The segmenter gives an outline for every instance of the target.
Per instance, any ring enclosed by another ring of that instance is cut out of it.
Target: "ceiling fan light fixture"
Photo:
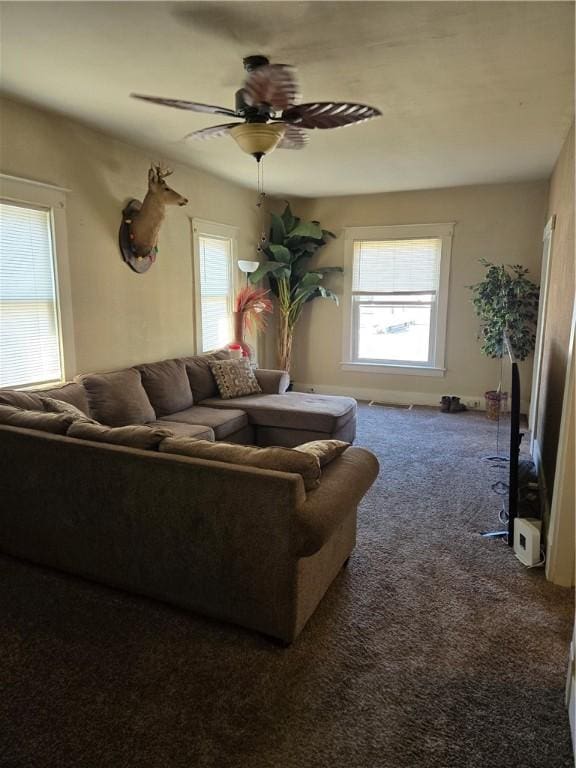
[[[248,123],[236,125],[228,131],[240,148],[245,152],[255,157],[258,162],[265,155],[273,151],[282,139],[286,130],[286,126],[282,124]]]

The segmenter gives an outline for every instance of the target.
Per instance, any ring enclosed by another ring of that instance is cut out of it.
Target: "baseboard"
[[[353,388],[324,384],[312,384],[304,382],[294,382],[293,387],[295,391],[311,393],[340,395],[349,396],[362,401],[375,401],[388,404],[399,405],[418,405],[435,407],[439,406],[441,395],[436,393],[418,392],[408,392],[404,390],[392,390],[376,388],[365,388],[357,387]],[[476,394],[459,394],[461,401],[471,410],[485,410],[485,399],[484,394]],[[524,414],[528,411],[527,403],[521,402],[521,409]]]

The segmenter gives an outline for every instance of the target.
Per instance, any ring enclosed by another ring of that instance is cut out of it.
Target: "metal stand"
[[[480,535],[485,538],[489,538],[493,539],[500,538],[508,538],[508,531],[503,530],[504,531],[481,532],[480,531]]]

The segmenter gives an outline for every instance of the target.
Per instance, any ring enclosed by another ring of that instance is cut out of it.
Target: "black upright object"
[[[511,413],[510,444],[509,477],[508,512],[508,545],[513,546],[514,521],[517,516],[518,506],[518,471],[520,446],[523,435],[520,431],[520,381],[518,367],[511,350],[507,342],[508,351],[512,360]]]

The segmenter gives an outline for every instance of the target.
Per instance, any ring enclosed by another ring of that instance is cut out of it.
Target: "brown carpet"
[[[349,566],[336,581],[297,643],[285,651],[261,636],[6,557],[0,559],[0,763],[3,768],[565,768],[573,765],[563,692],[573,605],[572,593],[546,583],[541,570],[526,570],[503,543],[481,539],[476,532],[497,522],[498,500],[488,489],[497,476],[480,457],[494,449],[495,427],[480,414],[441,414],[430,409],[408,410],[361,408],[359,444],[371,447],[381,459],[381,476],[361,506],[358,543]]]

